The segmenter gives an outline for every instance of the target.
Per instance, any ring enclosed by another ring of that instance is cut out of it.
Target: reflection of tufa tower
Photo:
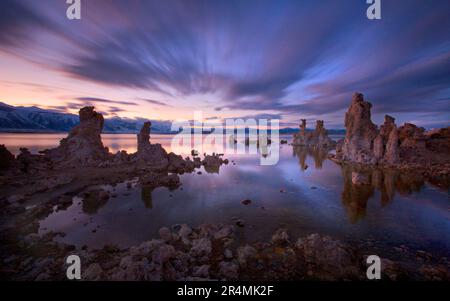
[[[306,160],[308,156],[312,157],[314,160],[316,170],[317,169],[322,169],[323,165],[323,162],[327,159],[328,155],[328,150],[324,148],[314,148],[298,146],[294,146],[293,149],[293,155],[299,158],[299,164],[302,171],[305,171],[308,167]]]
[[[392,200],[397,192],[403,195],[408,195],[415,191],[420,191],[424,184],[424,176],[420,173],[403,173],[396,170],[372,168],[344,164],[341,167],[342,174],[344,179],[344,183],[342,195],[342,202],[347,211],[349,218],[352,223],[356,222],[366,216],[367,204],[371,198],[375,196],[375,191],[379,190],[380,196],[380,202],[383,207]]]
[[[152,207],[153,209],[152,193],[154,188],[152,186],[144,185],[142,186],[141,195],[141,199],[145,206],[145,208],[151,209]]]

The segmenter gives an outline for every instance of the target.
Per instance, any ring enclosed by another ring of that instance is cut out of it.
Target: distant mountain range
[[[64,113],[52,110],[47,110],[36,107],[13,106],[0,102],[0,132],[67,132],[79,123],[79,116],[74,114]],[[135,133],[139,131],[146,119],[140,118],[135,119],[114,117],[105,119],[104,130],[105,133]],[[152,121],[152,132],[159,133],[170,133],[171,121]]]
[[[42,109],[35,106],[31,107],[13,106],[0,102],[0,132],[33,132],[40,133],[63,132],[67,132],[79,123],[79,119],[78,115],[68,113],[64,113],[53,110]],[[147,119],[141,118],[134,119],[128,118],[112,117],[114,118],[106,118],[103,132],[108,133],[137,133]],[[152,133],[172,133],[170,121],[152,121]],[[289,128],[280,129],[280,134],[291,134],[297,132],[299,129]],[[345,134],[345,130],[329,130],[329,134],[339,135],[340,134]]]

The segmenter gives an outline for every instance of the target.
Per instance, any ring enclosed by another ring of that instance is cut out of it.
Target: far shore
[[[44,130],[42,131],[22,130],[18,129],[16,130],[0,130],[0,134],[56,134],[67,134],[70,132],[68,131],[48,131]],[[106,131],[101,133],[103,134],[139,134],[136,132],[111,132]],[[153,135],[173,135],[178,134],[178,132],[152,132]],[[289,136],[293,134],[290,132],[284,133],[280,132],[281,137],[282,136]],[[344,135],[342,134],[331,134],[332,136],[339,135]],[[210,134],[209,132],[204,132],[205,135]]]
[[[25,130],[15,129],[13,130],[0,130],[0,134],[67,134],[70,132],[68,131],[50,131],[44,130],[40,131],[30,130]],[[137,132],[104,132],[101,134],[137,134]],[[173,132],[155,132],[151,134],[166,135],[173,135],[177,133]]]

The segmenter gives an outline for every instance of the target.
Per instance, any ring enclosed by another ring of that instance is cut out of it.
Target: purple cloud
[[[366,1],[174,1],[104,0],[83,2],[83,20],[76,26],[64,19],[64,4],[40,0],[41,5],[25,0],[5,0],[0,3],[0,50],[15,51],[53,67],[55,63],[41,58],[33,48],[37,42],[37,37],[44,33],[66,39],[68,43],[39,45],[43,49],[51,53],[58,49],[66,59],[59,63],[59,70],[72,77],[116,87],[138,88],[170,95],[172,105],[185,103],[185,96],[210,92],[220,95],[215,110],[248,110],[250,115],[271,111],[281,116],[320,116],[325,119],[335,117],[336,113],[345,110],[354,91],[362,91],[374,105],[374,113],[388,113],[415,114],[434,113],[439,120],[448,120],[450,113],[450,45],[448,41],[450,24],[448,0],[435,0],[432,5],[424,1],[384,1],[382,20],[370,21],[365,17]],[[135,106],[132,102],[82,98],[78,100]],[[146,98],[149,103],[162,106],[169,106],[164,102]]]

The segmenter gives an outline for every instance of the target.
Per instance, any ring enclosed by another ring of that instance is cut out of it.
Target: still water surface
[[[351,169],[343,168],[327,159],[326,152],[310,151],[281,144],[279,163],[273,166],[259,166],[259,155],[225,155],[236,163],[221,167],[219,173],[207,173],[203,168],[201,175],[194,173],[181,175],[182,189],[170,191],[166,188],[150,189],[135,183],[130,190],[125,183],[115,186],[102,186],[118,196],[105,203],[90,207],[77,200],[67,210],[55,212],[41,222],[41,232],[51,231],[61,231],[67,234],[57,240],[81,246],[86,245],[92,248],[99,248],[106,244],[114,244],[126,247],[157,236],[160,227],[184,223],[194,226],[203,223],[234,223],[237,217],[245,222],[245,226],[238,229],[238,239],[249,242],[269,238],[277,228],[286,227],[293,238],[312,233],[318,233],[353,242],[372,240],[380,250],[389,250],[403,244],[411,248],[426,250],[440,256],[450,255],[450,200],[448,190],[426,183],[418,175],[372,170],[366,172],[371,184],[357,187],[351,183]],[[20,147],[26,147],[34,152],[56,146],[64,134],[0,134],[0,144],[4,144],[16,154]],[[123,149],[133,153],[136,149],[135,135],[102,135],[103,142],[113,152]],[[171,135],[152,135],[152,143],[160,143],[170,152]],[[249,199],[253,202],[247,206],[241,204],[242,199]]]

